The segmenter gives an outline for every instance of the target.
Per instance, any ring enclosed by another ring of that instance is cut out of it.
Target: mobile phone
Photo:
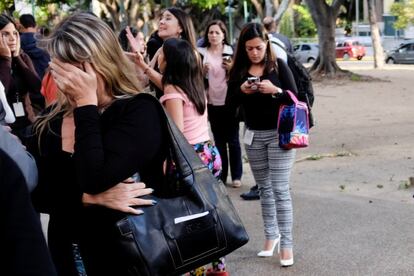
[[[260,83],[260,78],[255,76],[251,77],[248,77],[247,82],[248,80],[248,82],[251,86],[249,87],[253,90],[257,90],[258,88],[257,84]]]

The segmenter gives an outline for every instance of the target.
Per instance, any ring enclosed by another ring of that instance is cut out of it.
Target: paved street
[[[295,266],[288,268],[280,268],[277,256],[269,258],[259,258],[255,256],[263,244],[263,229],[259,201],[243,201],[239,196],[240,190],[229,188],[233,202],[238,210],[250,236],[250,240],[248,244],[228,256],[227,260],[228,268],[232,275],[242,276],[253,275],[401,275],[414,275],[414,205],[405,203],[388,201],[350,195],[346,195],[338,190],[334,192],[320,192],[311,187],[318,183],[309,182],[304,185],[293,185],[292,189],[294,209]],[[298,164],[293,182],[306,181],[306,175],[301,177],[297,174],[301,168]],[[249,174],[245,179],[245,183],[253,183]]]
[[[227,188],[250,236],[249,243],[228,256],[227,263],[232,276],[262,275],[414,275],[414,187],[406,189],[408,177],[414,176],[414,124],[412,104],[414,100],[412,85],[414,65],[388,65],[382,70],[372,70],[372,62],[349,61],[338,63],[341,68],[380,78],[383,82],[349,82],[339,81],[324,85],[315,84],[316,97],[314,109],[317,125],[311,131],[311,144],[309,148],[298,150],[292,180],[292,192],[294,208],[294,242],[295,264],[289,268],[280,268],[277,257],[267,258],[256,258],[257,252],[262,249],[264,238],[259,201],[244,201],[239,196],[240,192],[247,191],[253,180],[246,162],[242,189]]]

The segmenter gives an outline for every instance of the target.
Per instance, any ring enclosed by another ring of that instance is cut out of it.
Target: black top
[[[122,256],[116,253],[115,245],[111,244],[109,240],[115,240],[115,222],[122,217],[122,213],[97,206],[81,208],[81,196],[82,192],[95,194],[106,190],[138,172],[146,185],[155,189],[155,194],[160,194],[164,180],[162,166],[166,156],[167,140],[165,124],[162,119],[159,103],[151,95],[141,94],[131,98],[116,100],[100,115],[97,106],[89,105],[74,109],[75,131],[75,154],[71,155],[62,151],[60,138],[62,119],[57,119],[51,123],[52,131],[56,134],[48,133],[41,145],[46,145],[36,155],[40,162],[39,169],[39,184],[35,191],[44,188],[42,192],[35,194],[36,205],[48,209],[52,217],[60,217],[55,223],[61,224],[57,231],[63,231],[64,226],[75,225],[80,226],[79,237],[80,246],[87,269],[88,275],[123,275],[120,269],[127,269],[123,263]],[[118,271],[114,274],[101,274],[109,271]],[[49,206],[41,206],[50,202]]]
[[[147,53],[149,57],[150,60],[152,60],[155,54],[158,50],[163,45],[163,41],[158,35],[158,31],[154,31],[156,32],[152,33],[147,43]]]
[[[8,57],[0,56],[0,81],[3,83],[8,102],[11,108],[13,107],[13,103],[21,102],[25,108],[25,116],[17,117],[15,123],[10,125],[13,130],[20,130],[31,124],[28,118],[25,103],[24,96],[29,92],[31,103],[36,109],[41,110],[44,106],[44,100],[42,95],[40,94],[41,82],[35,71],[33,64],[29,56],[22,52],[18,57]]]
[[[39,217],[34,210],[30,200],[29,193],[26,186],[25,179],[18,166],[5,152],[0,149],[0,215],[2,222],[0,229],[0,242],[2,250],[4,253],[0,262],[2,271],[2,275],[37,275],[41,276],[46,275],[57,275],[48,250],[41,228]]]
[[[258,93],[250,94],[249,95],[242,92],[240,88],[241,84],[246,81],[247,78],[253,76],[248,73],[240,79],[235,81],[229,80],[229,86],[226,100],[226,104],[237,106],[242,105],[243,109],[244,109],[245,123],[248,128],[254,130],[268,130],[277,128],[278,114],[280,105],[283,103],[289,104],[291,101],[289,96],[285,90],[289,90],[296,94],[297,88],[292,74],[286,63],[279,59],[278,60],[278,73],[274,71],[268,74],[260,75],[260,80],[268,79],[275,85],[283,89],[283,93],[279,94],[276,94],[276,99],[269,94]]]

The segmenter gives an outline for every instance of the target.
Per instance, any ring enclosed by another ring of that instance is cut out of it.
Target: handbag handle
[[[183,134],[178,128],[159,101],[153,96],[145,93],[141,93],[136,96],[142,97],[146,97],[154,101],[159,108],[160,112],[164,116],[169,137],[170,147],[173,151],[175,165],[179,171],[185,183],[194,188],[194,174],[201,170],[208,170],[208,168],[204,165],[199,157],[191,145],[187,141],[187,140]],[[197,188],[192,190],[196,190],[199,197],[201,196]]]
[[[193,171],[207,167],[202,163],[202,162],[191,145],[187,141],[187,140],[171,118],[166,111],[164,107],[161,106],[164,114],[167,120],[167,127],[170,134],[170,141],[175,152],[175,156],[177,164],[176,164],[180,169],[181,173],[186,176],[193,173]]]
[[[294,93],[289,90],[286,90],[286,91],[296,106],[296,103],[297,105],[299,101]]]

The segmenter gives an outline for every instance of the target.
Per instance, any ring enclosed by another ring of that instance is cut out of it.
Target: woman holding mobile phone
[[[227,40],[227,30],[225,24],[219,20],[214,20],[208,24],[205,33],[203,43],[198,49],[203,58],[203,66],[204,82],[206,87],[208,99],[208,115],[212,132],[214,137],[215,143],[219,151],[222,158],[222,172],[221,179],[225,184],[227,179],[229,163],[230,167],[232,182],[232,187],[237,188],[241,186],[242,170],[242,166],[241,149],[239,139],[239,122],[236,116],[236,110],[231,109],[225,103],[227,91],[227,77],[231,66],[233,51]],[[227,152],[228,147],[229,155]]]
[[[238,42],[233,66],[230,71],[228,93],[226,103],[235,106],[243,106],[245,113],[245,121],[246,129],[244,139],[246,151],[254,178],[259,188],[265,236],[264,249],[258,253],[259,257],[272,257],[276,246],[281,248],[279,259],[281,266],[293,266],[293,251],[292,224],[293,220],[292,203],[289,188],[289,180],[295,156],[295,150],[285,150],[280,148],[278,144],[278,134],[277,130],[278,112],[280,105],[291,101],[286,90],[296,93],[297,89],[291,72],[285,62],[276,58],[272,50],[269,39],[262,25],[257,23],[247,23],[242,30]]]

